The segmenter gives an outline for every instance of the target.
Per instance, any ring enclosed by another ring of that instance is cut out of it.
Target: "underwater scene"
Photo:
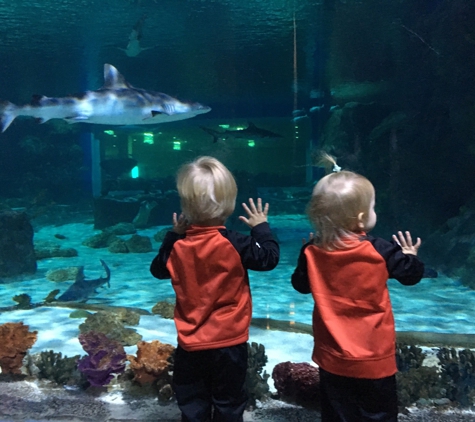
[[[278,266],[269,272],[249,271],[253,313],[249,350],[253,377],[247,386],[253,408],[267,399],[282,400],[308,410],[308,420],[319,420],[315,394],[308,396],[307,386],[285,388],[277,369],[282,362],[305,363],[304,375],[315,368],[311,358],[313,298],[296,292],[290,282],[303,242],[314,230],[305,212],[314,186],[326,173],[317,160],[323,151],[336,158],[339,166],[366,176],[375,187],[378,221],[371,234],[388,240],[400,229],[422,239],[419,255],[426,267],[422,281],[409,287],[390,279],[388,284],[398,337],[398,385],[401,412],[414,404],[467,410],[475,402],[475,284],[475,4],[469,0],[62,0],[1,1],[0,13],[0,395],[7,397],[1,381],[65,386],[63,393],[89,391],[87,406],[93,406],[99,393],[123,392],[173,403],[170,375],[177,340],[173,319],[175,295],[170,280],[156,280],[148,269],[181,206],[175,181],[179,167],[201,156],[214,156],[233,172],[239,190],[235,210],[225,225],[248,235],[250,229],[238,217],[246,214],[241,204],[260,197],[269,205],[269,223],[282,252]],[[0,420],[57,420],[68,414],[66,397],[57,411],[31,410],[25,400],[13,409],[0,403]],[[244,420],[306,420],[298,407],[272,416],[247,412]],[[102,408],[80,420],[109,420],[113,416]],[[94,366],[94,354],[107,352],[107,368]],[[154,371],[144,369],[147,354],[153,357]],[[146,413],[136,416],[113,420],[149,420]],[[180,420],[178,412],[158,420]],[[437,416],[411,420],[451,420]],[[30,384],[18,384],[18,397]]]

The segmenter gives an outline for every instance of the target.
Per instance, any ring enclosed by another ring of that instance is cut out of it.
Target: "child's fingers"
[[[265,215],[267,216],[269,208],[269,204],[267,202],[264,207],[264,212],[263,210],[264,215]]]

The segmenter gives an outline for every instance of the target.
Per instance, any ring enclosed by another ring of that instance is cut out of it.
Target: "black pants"
[[[397,394],[396,379],[395,375],[390,377],[379,379],[365,379],[345,377],[332,374],[320,368],[320,383],[322,414],[322,422],[396,422],[398,417]]]
[[[203,422],[207,421],[220,422],[239,422],[243,420],[243,415],[247,401],[247,396],[244,388],[247,369],[247,360],[248,356],[247,343],[243,343],[235,346],[223,348],[189,352],[178,346],[176,350],[174,361],[173,385],[178,405],[182,413],[182,422]]]

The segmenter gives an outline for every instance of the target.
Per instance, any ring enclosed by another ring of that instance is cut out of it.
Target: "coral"
[[[13,297],[13,301],[17,302],[18,304],[16,307],[19,309],[30,309],[32,305],[31,301],[31,297],[27,294],[20,294]]]
[[[264,345],[253,342],[251,344],[247,343],[248,351],[248,364],[245,387],[249,399],[248,403],[253,406],[256,404],[256,400],[263,400],[269,396],[269,387],[267,381],[270,375],[265,372],[262,374],[263,369],[268,360],[265,351]]]
[[[134,253],[147,253],[152,251],[153,249],[151,241],[149,237],[135,234],[125,242],[129,252]]]
[[[20,322],[18,323],[6,323],[0,326],[0,366],[2,370],[2,373],[13,374],[21,374],[22,361],[26,354],[28,349],[37,341],[37,331],[29,332],[29,326]]]
[[[319,369],[307,363],[291,363],[290,361],[277,364],[274,368],[272,375],[276,389],[282,398],[299,403],[309,405],[317,405],[319,400]]]
[[[443,390],[439,373],[436,367],[424,367],[422,366],[417,368],[411,368],[404,372],[400,372],[396,374],[397,379],[398,403],[401,408],[405,408],[411,405],[421,399],[439,399],[443,397]]]
[[[77,368],[77,362],[80,357],[79,355],[71,357],[64,356],[64,358],[61,353],[56,353],[52,350],[44,351],[39,354],[36,364],[38,368],[38,378],[43,378],[51,380],[60,385],[71,384],[76,383],[79,379]]]
[[[83,241],[82,245],[92,248],[96,249],[101,248],[106,248],[111,244],[119,239],[115,234],[105,231],[95,235]]]
[[[175,304],[165,301],[159,301],[161,302],[157,302],[157,304],[153,306],[152,311],[153,314],[157,314],[164,318],[169,319],[173,319],[174,317]]]
[[[131,325],[137,325],[140,319],[140,315],[132,311],[124,309],[119,309],[115,311],[100,311],[87,317],[85,321],[78,326],[82,334],[91,331],[105,333],[109,339],[115,340],[120,342],[125,346],[132,346],[142,339],[142,336],[133,329],[124,327],[124,324]]]
[[[446,397],[451,400],[459,403],[463,406],[467,406],[472,404],[475,397],[475,376],[474,372],[475,366],[475,354],[469,349],[462,350],[458,352],[453,348],[440,348],[437,354],[440,362],[442,383],[447,387]]]
[[[167,233],[172,230],[172,227],[167,227],[157,232],[153,237],[154,240],[159,243],[163,242],[164,239]]]
[[[399,343],[396,346],[396,359],[397,367],[399,371],[404,372],[421,367],[426,355],[421,348],[411,344]]]
[[[46,274],[46,278],[50,281],[55,282],[63,282],[69,280],[75,280],[79,277],[85,278],[83,273],[84,269],[83,265],[79,267],[72,267],[60,268],[48,270]]]
[[[105,334],[97,332],[91,331],[79,335],[79,340],[83,348],[88,354],[78,361],[78,369],[86,376],[88,381],[92,386],[99,387],[107,385],[112,379],[114,374],[119,374],[125,371],[125,366],[126,354],[123,346],[117,341],[107,338]]]
[[[127,355],[127,358],[130,362],[130,368],[134,374],[134,380],[141,385],[151,384],[161,378],[164,378],[168,380],[168,371],[171,367],[169,360],[175,349],[172,345],[164,344],[157,340],[155,340],[149,343],[144,341],[137,342],[137,356]]]

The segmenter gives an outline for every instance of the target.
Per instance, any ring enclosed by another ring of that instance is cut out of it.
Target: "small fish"
[[[258,127],[250,121],[247,128],[240,130],[230,130],[218,131],[208,128],[200,126],[200,128],[212,136],[214,144],[217,140],[237,139],[257,140],[262,139],[270,139],[283,138],[283,136],[274,132],[264,129]]]
[[[19,106],[7,101],[0,104],[0,128],[3,133],[17,116],[27,116],[34,117],[41,123],[57,118],[70,123],[81,123],[112,125],[146,125],[170,122],[191,118],[197,115],[209,112],[211,108],[198,103],[192,103],[182,102],[166,94],[132,87],[113,65],[104,64],[104,85],[97,91],[88,91],[72,96],[58,98],[42,96],[34,96],[30,105]]]
[[[102,286],[107,283],[107,284],[110,289],[110,279],[111,273],[109,268],[105,262],[101,259],[100,261],[106,273],[106,277],[99,277],[98,279],[86,280],[84,277],[83,271],[79,271],[75,281],[57,300],[65,302],[73,301],[78,302],[85,302],[92,296],[96,293],[96,289]]]

